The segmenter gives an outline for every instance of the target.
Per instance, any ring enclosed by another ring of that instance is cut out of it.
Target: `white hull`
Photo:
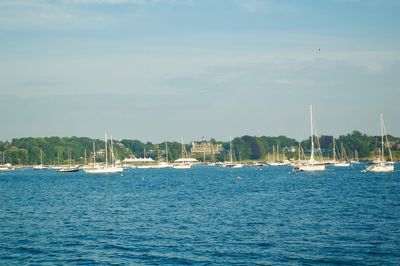
[[[171,164],[165,163],[162,162],[158,164],[153,167],[157,169],[166,168],[171,168],[174,166]]]
[[[269,163],[268,164],[268,165],[273,166],[285,166],[290,165],[290,162],[271,162]]]
[[[321,164],[307,164],[303,165],[299,165],[297,170],[299,171],[310,172],[325,171],[325,165]]]
[[[42,165],[38,165],[32,168],[35,170],[47,170],[48,168]]]
[[[155,165],[140,165],[135,168],[139,169],[146,169],[155,168]]]
[[[377,172],[381,173],[392,172],[394,171],[394,164],[380,163],[381,164],[376,164],[368,166],[366,170],[372,172]]]
[[[86,169],[84,170],[86,173],[95,174],[99,174],[116,173],[123,172],[123,168],[119,167],[102,167],[98,168]]]
[[[223,165],[223,167],[230,168],[241,168],[245,165],[241,164],[231,163],[227,163]]]
[[[59,172],[78,172],[79,170],[79,168],[77,167],[64,167],[56,171]]]
[[[336,167],[349,167],[352,165],[350,163],[346,162],[340,162],[332,164]]]
[[[172,168],[177,169],[189,169],[191,168],[191,164],[176,164],[172,166],[174,167]]]
[[[8,171],[15,170],[15,168],[13,167],[0,167],[0,171]]]

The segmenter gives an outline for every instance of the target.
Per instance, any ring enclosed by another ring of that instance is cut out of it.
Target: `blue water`
[[[386,174],[360,173],[366,165],[359,165],[349,169],[330,169],[323,173],[292,173],[290,168],[274,167],[231,169],[212,167],[198,167],[188,170],[160,169],[127,170],[121,175],[90,175],[83,173],[58,173],[51,170],[45,171],[19,170],[0,174],[0,264],[51,264],[104,264],[132,264],[155,265],[159,264],[244,265],[310,265],[314,264],[335,265],[400,265],[400,172]]]

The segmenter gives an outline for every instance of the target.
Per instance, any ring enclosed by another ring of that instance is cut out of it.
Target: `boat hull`
[[[298,166],[297,171],[312,172],[325,171],[325,165],[321,164],[305,164],[307,165],[302,165]]]
[[[394,170],[394,164],[376,164],[368,166],[366,170],[370,172],[376,172],[380,173],[393,172]]]

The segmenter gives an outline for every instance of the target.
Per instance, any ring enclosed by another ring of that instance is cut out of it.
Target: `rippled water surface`
[[[19,170],[0,174],[0,264],[148,264],[212,264],[229,265],[233,264],[286,265],[301,264],[400,265],[400,172],[386,174],[360,173],[366,165],[359,165],[348,169],[330,169],[323,173],[292,173],[290,168],[276,167],[229,169],[214,167],[196,167],[189,170],[159,169],[129,170],[117,175],[90,175],[83,173],[58,173],[52,170],[43,171]]]

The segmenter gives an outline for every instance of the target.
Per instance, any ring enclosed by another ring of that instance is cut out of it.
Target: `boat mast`
[[[314,160],[314,148],[313,131],[313,122],[312,109],[312,105],[310,105],[310,117],[311,133],[311,152],[310,161],[313,162]]]
[[[233,153],[232,140],[230,136],[230,162],[232,165],[233,161]]]
[[[336,145],[334,136],[332,137],[333,139],[333,161],[336,161]]]
[[[95,165],[96,154],[95,151],[95,143],[93,140],[93,168]]]
[[[301,150],[301,145],[299,140],[298,151],[298,160],[300,163],[301,157],[301,152],[300,154]]]
[[[380,117],[381,119],[381,161],[384,161],[384,140],[383,133],[384,135],[383,128],[383,115],[382,112]]]
[[[165,145],[166,157],[166,163],[168,163],[168,152],[167,141]]]
[[[110,159],[111,165],[114,165],[115,163],[115,159],[113,146],[113,142],[112,135],[110,137],[111,146],[110,149],[110,154],[111,152],[110,157],[111,155]]]
[[[205,164],[205,154],[206,144],[203,140],[203,161]]]
[[[105,162],[106,168],[108,165],[108,159],[107,144],[107,135],[105,132]]]
[[[181,138],[181,158],[184,158],[184,149],[183,138]]]

